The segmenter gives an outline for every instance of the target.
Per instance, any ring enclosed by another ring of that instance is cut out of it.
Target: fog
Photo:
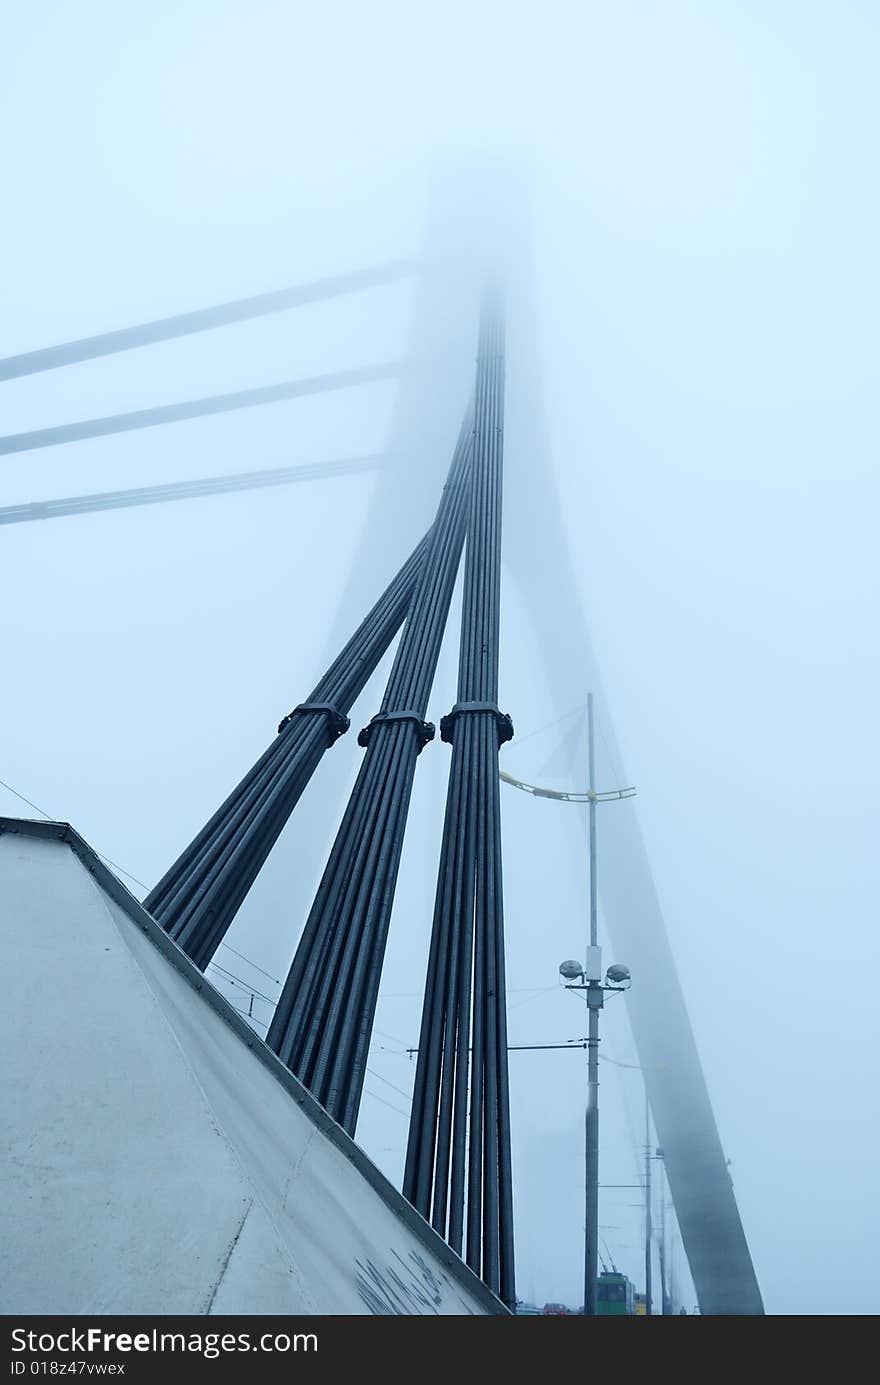
[[[598,731],[604,787],[637,786],[635,805],[600,808],[599,860],[610,813],[635,811],[641,826],[750,1248],[768,1313],[875,1313],[869,1252],[874,1230],[878,937],[876,556],[878,319],[877,16],[870,4],[690,3],[397,5],[225,3],[66,6],[46,1],[4,15],[2,356],[426,251],[432,236],[501,237],[474,186],[500,165],[518,187],[514,302],[533,296],[536,372],[508,375],[508,448],[521,475],[529,461],[516,421],[543,416],[582,599],[605,689]],[[141,898],[270,741],[280,717],[302,698],[431,518],[473,370],[465,279],[450,278],[425,299],[419,278],[3,385],[3,434],[413,356],[406,379],[3,458],[0,504],[404,449],[410,469],[392,523],[377,505],[383,476],[344,476],[295,486],[2,528],[2,780],[117,863]],[[558,961],[583,954],[587,903],[582,810],[503,789],[510,1044],[547,1043],[583,1037],[582,1003],[558,985]],[[581,1305],[584,1052],[511,1052],[518,1293]],[[449,755],[438,740],[420,759],[357,1140],[398,1184],[402,1167]],[[237,1005],[277,995],[360,759],[352,733],[326,757],[228,937],[213,978]],[[505,576],[500,700],[517,727],[501,765],[520,778],[572,790],[570,755],[584,756],[584,687],[551,687],[522,585]],[[602,1023],[602,1253],[642,1286],[640,1073],[623,1000],[612,1000]],[[455,701],[456,604],[428,713],[435,722]],[[379,707],[387,658],[352,713],[353,731]],[[530,524],[511,487],[505,525],[522,546]],[[0,787],[0,812],[28,817],[34,810]],[[562,643],[559,606],[548,601],[544,621]],[[679,1302],[695,1302],[678,1250]]]

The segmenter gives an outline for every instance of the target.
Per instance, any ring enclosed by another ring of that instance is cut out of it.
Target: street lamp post
[[[580,973],[583,983],[580,987],[569,983],[569,989],[584,989],[588,1009],[587,1066],[587,1096],[585,1112],[585,1234],[584,1257],[584,1316],[595,1316],[598,1312],[599,1121],[598,1078],[599,1012],[604,1007],[604,991],[625,989],[626,985],[608,983],[629,982],[629,971],[624,967],[610,967],[602,982],[601,949],[598,942],[597,833],[597,809],[599,798],[596,791],[594,720],[593,697],[591,692],[588,696],[588,757],[589,867],[590,881],[589,937],[585,967],[581,969],[577,963],[562,963],[559,972],[571,982]]]
[[[596,1315],[598,1311],[598,1234],[599,1143],[598,1074],[599,1012],[605,1002],[600,980],[601,962],[593,969],[600,974],[594,979],[586,976],[588,1016],[588,1063],[587,1100],[585,1114],[585,1284],[584,1315]],[[590,882],[589,957],[598,955],[597,838],[597,817],[593,697],[590,692],[588,700],[589,840]]]
[[[675,1313],[675,1259],[674,1248],[670,1255],[666,1221],[666,1192],[668,1181],[665,1175],[664,1152],[659,1146],[651,1154],[650,1108],[644,1066],[612,1060],[619,1067],[642,1072],[644,1081],[645,1139],[644,1149],[645,1159],[644,1182],[638,1185],[644,1193],[644,1203],[636,1204],[643,1209],[645,1224],[645,1279],[646,1283],[645,1304],[646,1315],[653,1315],[652,1302],[653,1271],[652,1254],[653,1234],[653,1204],[651,1163],[658,1160],[661,1164],[660,1185],[661,1198],[659,1240],[658,1248],[661,1285],[661,1314]],[[674,1211],[674,1203],[670,1202],[668,1209]]]
[[[652,1242],[653,1236],[652,1211],[651,1164],[650,1135],[650,1110],[646,1089],[645,1096],[645,1293],[646,1301],[645,1305],[646,1315],[652,1315]]]
[[[598,1115],[598,1012],[603,1008],[605,992],[620,992],[629,989],[630,975],[627,967],[619,964],[610,966],[606,971],[604,983],[601,978],[601,950],[597,944],[589,947],[586,967],[571,959],[560,963],[559,971],[566,982],[566,989],[584,991],[589,1009],[589,1031],[586,1043],[588,1054],[588,1086],[585,1119],[585,1260],[584,1315],[596,1315],[598,1311],[598,1202],[599,1180]]]
[[[666,1233],[666,1206],[665,1175],[662,1150],[658,1148],[655,1156],[659,1161],[660,1215],[660,1221],[658,1245],[659,1259],[661,1303],[661,1314],[666,1315],[670,1313],[668,1283],[667,1246]]]
[[[652,1162],[657,1161],[660,1165],[659,1183],[660,1197],[660,1220],[658,1244],[658,1253],[660,1276],[660,1313],[665,1315],[670,1312],[667,1276],[666,1199],[662,1149],[658,1148],[651,1154],[650,1110],[646,1090],[645,1095],[645,1263],[646,1285],[646,1315],[653,1315],[652,1298],[653,1274],[653,1249],[654,1229],[653,1225]]]
[[[629,787],[600,792],[596,790],[593,694],[588,693],[588,720],[589,786],[587,791],[569,792],[544,788],[521,780],[502,770],[498,772],[501,781],[534,796],[575,803],[588,802],[589,811],[590,919],[586,966],[566,960],[558,970],[569,983],[581,977],[583,985],[569,984],[568,989],[585,990],[588,1009],[588,1065],[585,1122],[585,1270],[584,1315],[597,1314],[598,1248],[598,1038],[599,1011],[603,1008],[605,991],[626,989],[629,982],[629,970],[624,966],[610,967],[602,984],[601,951],[598,943],[597,844],[597,804],[633,797],[636,789]]]

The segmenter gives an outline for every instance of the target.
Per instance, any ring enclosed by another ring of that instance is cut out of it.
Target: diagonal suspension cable
[[[134,430],[318,394],[394,378],[400,374],[401,368],[398,363],[384,363],[376,365],[202,398],[0,437],[0,456]]]
[[[222,304],[19,354],[0,360],[0,381],[19,377],[160,342],[285,310],[293,307],[400,280],[410,275],[416,267],[415,260],[399,260],[364,270],[320,279],[307,284],[227,302]]]
[[[458,702],[440,724],[442,737],[453,745],[403,1188],[404,1194],[482,1279],[511,1306],[515,1303],[512,1200],[498,760],[499,745],[513,736],[512,722],[498,709],[499,611],[504,388],[504,341],[501,308],[488,297],[482,311],[474,449],[459,665]]]
[[[23,503],[0,508],[0,525],[66,517],[88,513],[149,505],[278,486],[373,471],[382,462],[382,455],[377,455],[292,466],[261,471],[232,474],[123,490]]]
[[[420,543],[310,695],[282,721],[277,738],[144,900],[144,906],[201,969],[208,965],[324,753],[349,726],[347,714],[391,642],[405,616],[431,535]]]
[[[470,421],[467,417],[457,445],[380,710],[358,737],[366,752],[271,1025],[266,1041],[346,1131],[353,1135],[356,1125],[417,756],[435,731],[424,719],[463,548],[472,442]]]

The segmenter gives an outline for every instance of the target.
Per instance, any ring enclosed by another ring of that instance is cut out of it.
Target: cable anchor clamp
[[[320,702],[298,704],[279,724],[277,732],[281,733],[299,714],[323,714],[327,719],[327,725],[328,747],[333,745],[337,739],[350,728],[350,719],[331,703]]]
[[[441,741],[450,744],[454,742],[455,722],[459,715],[477,713],[490,713],[495,717],[499,747],[513,738],[514,728],[510,715],[500,711],[496,703],[485,701],[457,702],[450,712],[440,720]]]
[[[415,711],[404,710],[398,711],[380,712],[373,716],[367,726],[361,729],[358,735],[358,744],[365,749],[369,744],[375,726],[388,722],[401,721],[410,721],[414,726],[418,741],[418,753],[420,754],[425,745],[435,738],[435,727],[433,723],[426,721]]]

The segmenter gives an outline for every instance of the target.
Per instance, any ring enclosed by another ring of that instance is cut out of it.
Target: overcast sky
[[[878,342],[878,12],[872,3],[446,3],[79,3],[34,2],[3,16],[2,355],[420,252],[438,168],[475,153],[512,159],[530,181],[538,340],[553,461],[592,634],[765,1303],[771,1313],[875,1313],[878,930],[876,554]],[[2,528],[1,778],[148,885],[154,883],[317,679],[351,592],[346,582],[376,481],[359,475],[264,492]],[[411,343],[415,286],[403,284],[3,385],[3,433],[398,358]],[[399,400],[395,383],[3,458],[0,504],[377,452],[393,435]],[[583,1032],[576,999],[557,986],[556,964],[582,950],[586,883],[579,811],[504,791],[511,1043],[550,1042]],[[519,1293],[581,1304],[583,1054],[511,1054]],[[422,756],[358,1139],[399,1181],[429,928],[447,754],[437,743]],[[289,961],[359,753],[350,735],[332,751],[227,941],[279,980]],[[580,726],[581,687],[561,723],[515,589],[506,584],[501,699],[517,726],[503,764],[526,779],[546,776],[565,733]],[[602,1181],[634,1185],[641,1096],[638,1073],[604,1063]],[[604,1252],[641,1284],[639,1189],[606,1188],[602,1202]],[[622,1001],[605,1014],[603,1055],[635,1061]],[[454,701],[455,635],[443,657],[429,713],[437,719]],[[274,997],[278,986],[227,951],[224,967]],[[352,715],[357,727],[379,706],[381,669]],[[405,535],[384,537],[388,575],[409,552]],[[0,788],[0,811],[28,816],[32,810]]]

